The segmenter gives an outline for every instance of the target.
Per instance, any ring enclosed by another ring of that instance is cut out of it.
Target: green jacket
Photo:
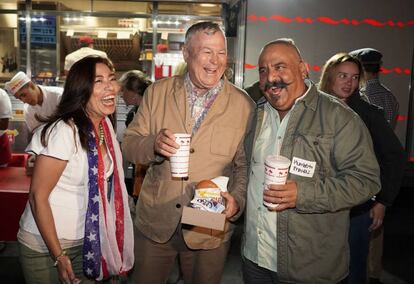
[[[331,96],[317,91],[315,86],[311,85],[309,93],[300,101],[292,111],[281,148],[281,154],[292,161],[294,157],[317,163],[312,177],[305,177],[290,173],[288,179],[296,181],[298,187],[296,208],[285,210],[278,213],[277,224],[277,273],[281,283],[330,283],[338,283],[348,274],[349,252],[348,243],[349,209],[368,200],[380,190],[379,169],[373,150],[370,134],[358,116],[350,109]],[[263,106],[266,101],[263,97],[257,104],[255,125],[246,140],[246,150],[248,161],[250,161],[256,135],[260,130],[264,113]],[[247,222],[254,222],[246,216]]]

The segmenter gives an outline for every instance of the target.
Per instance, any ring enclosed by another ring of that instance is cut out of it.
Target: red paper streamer
[[[314,19],[308,17],[304,18],[299,16],[290,18],[282,15],[272,15],[267,17],[262,15],[258,16],[253,14],[254,15],[248,15],[247,18],[248,21],[258,21],[263,22],[272,21],[276,21],[284,23],[302,23],[311,24],[316,22],[325,24],[330,25],[351,25],[356,26],[363,25],[367,25],[375,27],[382,27],[403,28],[408,27],[414,25],[414,19],[405,22],[397,20],[389,20],[383,21],[369,18],[360,20],[356,19],[334,19],[330,17],[326,16],[321,16]]]

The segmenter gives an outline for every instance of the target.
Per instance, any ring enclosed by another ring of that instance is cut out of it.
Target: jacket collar
[[[183,126],[187,133],[191,133],[192,128],[191,123],[191,116],[188,105],[186,95],[184,81],[184,75],[180,76],[178,76],[174,77],[174,79],[172,91],[176,105],[176,109],[178,112],[182,122]]]
[[[307,107],[314,111],[316,111],[317,108],[318,98],[316,87],[314,83],[311,80],[307,79],[305,81],[306,88],[307,86],[307,91],[305,92],[305,96],[302,98],[301,103],[302,101],[305,105]]]

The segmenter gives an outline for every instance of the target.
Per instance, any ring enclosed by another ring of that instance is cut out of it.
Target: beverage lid
[[[268,155],[265,162],[268,166],[277,167],[289,167],[290,163],[291,163],[290,159],[280,155]]]

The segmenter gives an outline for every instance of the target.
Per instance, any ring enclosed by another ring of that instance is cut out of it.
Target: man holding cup
[[[329,95],[319,92],[308,78],[306,66],[297,47],[291,39],[278,39],[265,45],[259,57],[259,67],[260,87],[265,96],[258,101],[255,120],[256,126],[247,139],[247,157],[250,164],[246,218],[246,229],[243,247],[243,274],[245,283],[340,283],[348,274],[349,251],[347,235],[349,223],[349,208],[368,200],[380,190],[379,169],[373,150],[370,135],[360,118],[352,111]]]
[[[134,119],[126,131],[122,145],[126,158],[132,162],[149,165],[136,208],[135,229],[135,249],[136,261],[132,277],[133,283],[165,283],[176,258],[180,259],[181,269],[185,283],[220,283],[230,239],[234,226],[232,222],[240,216],[245,205],[247,182],[247,164],[243,142],[252,117],[254,103],[244,92],[234,86],[223,76],[227,62],[226,40],[223,32],[217,24],[210,22],[201,22],[190,27],[186,33],[183,53],[188,71],[183,75],[161,80],[148,87],[142,102]],[[194,185],[202,180],[214,178],[218,176],[229,176],[228,193],[221,193],[226,202],[225,212],[228,221],[223,232],[199,227],[188,227],[180,224],[183,207],[189,204],[194,194]],[[191,134],[190,140],[183,134]]]

